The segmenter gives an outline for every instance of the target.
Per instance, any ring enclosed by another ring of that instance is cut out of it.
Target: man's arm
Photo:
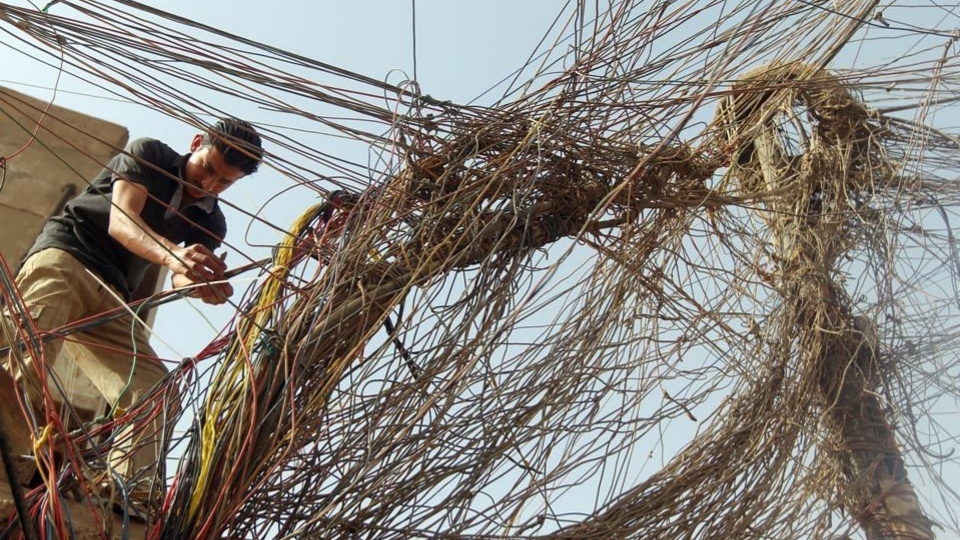
[[[150,262],[169,268],[174,276],[174,284],[200,283],[223,280],[226,269],[225,263],[202,244],[194,244],[184,247],[179,246],[157,233],[145,223],[140,214],[145,206],[147,198],[147,189],[138,184],[118,178],[113,185],[112,207],[110,212],[108,232],[110,236],[134,254]],[[225,287],[214,286],[212,290],[200,291],[208,287],[198,287],[198,297],[209,303],[222,303],[226,298],[219,299],[228,292]]]

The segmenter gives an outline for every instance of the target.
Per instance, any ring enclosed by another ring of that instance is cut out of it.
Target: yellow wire
[[[38,438],[34,442],[33,447],[33,451],[35,458],[40,455],[40,450],[43,444],[47,443],[49,440],[54,427],[49,423],[44,426],[43,430]]]
[[[205,497],[213,469],[215,451],[218,444],[225,445],[228,441],[218,439],[218,429],[222,416],[242,415],[246,409],[244,401],[250,380],[249,376],[243,377],[249,362],[245,361],[260,335],[260,329],[266,327],[274,312],[274,308],[289,274],[296,243],[321,206],[317,204],[309,208],[291,225],[289,232],[275,251],[270,275],[262,287],[256,303],[252,309],[252,317],[248,315],[241,318],[237,326],[237,339],[233,341],[222,366],[215,376],[204,407],[206,420],[201,431],[199,470],[190,501],[189,515],[195,518]]]

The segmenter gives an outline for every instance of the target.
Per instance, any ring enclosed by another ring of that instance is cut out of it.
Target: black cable
[[[412,0],[412,45],[413,67],[413,80],[418,82],[417,71],[417,50],[416,27],[416,0]]]
[[[392,343],[406,364],[414,379],[418,379],[422,371],[420,367],[416,365],[409,350],[405,346],[396,333],[398,328],[402,323],[403,305],[402,300],[398,307],[397,318],[397,325],[393,323],[389,316],[385,317],[383,325],[388,334]]]
[[[18,519],[20,523],[21,531],[28,540],[35,540],[36,536],[32,524],[28,518],[23,490],[23,486],[21,486],[16,474],[14,459],[8,443],[7,431],[1,415],[0,418],[0,456],[2,456],[4,470],[11,490]],[[7,396],[8,399],[13,396]]]

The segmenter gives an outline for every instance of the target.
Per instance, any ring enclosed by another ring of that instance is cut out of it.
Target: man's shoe
[[[108,501],[115,515],[143,523],[154,522],[159,518],[161,505],[160,493],[152,492],[148,489],[139,489],[135,488],[129,491],[125,498],[120,490],[114,489],[110,484],[101,484],[98,497],[102,501]]]
[[[39,474],[35,457],[31,455],[15,455],[13,458],[14,481],[20,486],[28,488],[33,488],[39,485],[42,481]]]

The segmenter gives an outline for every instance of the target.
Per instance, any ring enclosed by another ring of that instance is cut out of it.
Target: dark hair
[[[212,146],[220,151],[226,164],[240,169],[246,174],[251,174],[257,170],[263,157],[264,152],[261,139],[255,128],[249,123],[240,119],[229,117],[220,120],[205,132],[201,144],[205,146]]]

